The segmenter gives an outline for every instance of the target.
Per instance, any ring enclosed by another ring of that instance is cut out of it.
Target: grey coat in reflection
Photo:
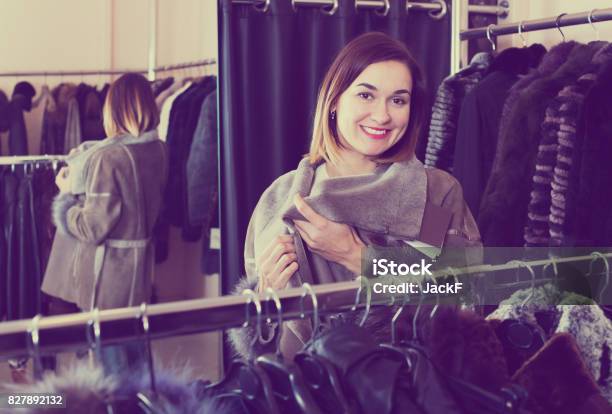
[[[61,194],[54,200],[53,213],[54,221],[58,229],[42,286],[44,292],[76,304],[80,309],[88,310],[95,306],[104,309],[135,305],[149,299],[154,255],[153,246],[151,242],[152,230],[160,210],[164,188],[167,180],[167,154],[165,144],[155,137],[140,141],[133,137],[110,138],[112,143],[102,146],[89,157],[85,169],[85,195]]]

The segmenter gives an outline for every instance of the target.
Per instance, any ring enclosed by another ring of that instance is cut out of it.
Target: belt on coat
[[[99,292],[100,280],[107,247],[122,249],[140,249],[148,247],[151,240],[150,238],[146,239],[127,240],[119,239],[108,239],[103,243],[97,246],[94,257],[94,288],[91,303],[91,309],[95,309]],[[137,267],[138,256],[134,257],[135,262],[133,267],[133,271],[128,306],[132,306],[138,266]],[[135,256],[138,250],[134,250]]]

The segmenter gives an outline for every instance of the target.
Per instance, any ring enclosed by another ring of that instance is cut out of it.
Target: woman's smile
[[[361,128],[364,133],[370,138],[377,140],[381,140],[387,138],[390,134],[391,130],[389,129],[370,127],[362,125],[360,125]]]

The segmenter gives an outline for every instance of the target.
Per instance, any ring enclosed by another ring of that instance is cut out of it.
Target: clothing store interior
[[[612,14],[609,0],[173,0],[53,0],[3,0],[0,5],[0,25],[6,34],[0,44],[0,412],[133,413],[612,414],[612,143]]]

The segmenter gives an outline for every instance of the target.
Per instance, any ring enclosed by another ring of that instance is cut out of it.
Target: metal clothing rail
[[[0,73],[0,77],[33,77],[76,76],[88,76],[111,75],[120,75],[129,72],[134,73],[147,74],[148,70],[132,69],[128,69],[122,70],[114,69],[112,70],[87,70],[79,71],[75,70],[63,71],[42,71],[6,72]],[[204,60],[165,66],[159,66],[154,68],[154,72],[163,72],[181,69],[189,68],[212,65],[216,64],[216,59],[206,59]]]
[[[489,30],[489,36],[495,36],[518,33],[520,26],[522,32],[536,31],[569,26],[587,24],[612,20],[612,8],[606,8],[587,12],[564,14],[553,17],[498,25],[493,25],[481,28],[465,30],[460,33],[460,40],[467,40],[487,37],[487,30]]]
[[[53,353],[86,347],[91,343],[91,323],[99,323],[101,344],[112,344],[143,336],[143,307],[128,307],[85,313],[46,317],[0,323],[0,357],[20,356],[32,351],[32,334],[38,338],[38,348],[41,353]],[[246,306],[254,307],[247,296],[224,296],[219,297],[151,305],[147,307],[145,315],[149,326],[148,336],[152,339],[199,333],[241,326],[247,319]],[[358,281],[351,281],[312,286],[318,303],[316,308],[320,314],[337,313],[355,308],[355,299],[360,285]],[[530,261],[513,261],[500,265],[484,265],[434,272],[434,276],[485,273],[518,268],[522,266],[534,267],[548,264],[594,260],[601,257],[612,258],[612,252],[596,256],[589,255]],[[299,318],[314,311],[313,302],[301,287],[278,291],[284,321]],[[274,318],[275,308],[264,294],[259,294],[264,314]],[[373,299],[370,304],[389,304],[389,297]],[[256,313],[251,308],[249,319],[254,322]],[[361,302],[358,307],[365,306]]]
[[[446,2],[442,0],[435,0],[432,2],[416,2],[405,0],[405,7],[406,11],[425,11],[429,12],[431,17],[436,18],[443,18],[448,12]],[[321,7],[327,14],[332,14],[338,9],[338,0],[292,0],[292,4],[295,10],[298,7]],[[359,10],[374,10],[379,11],[383,16],[387,13],[390,7],[390,2],[396,0],[355,0],[355,7]],[[486,14],[494,14],[500,16],[505,16],[508,12],[508,8],[501,6],[471,5],[467,7],[470,12]],[[270,0],[232,0],[232,4],[238,4],[251,5],[263,12],[267,11],[270,5]]]
[[[41,155],[37,156],[0,156],[0,165],[12,165],[32,163],[45,162],[60,162],[65,160],[66,156],[64,155]]]

